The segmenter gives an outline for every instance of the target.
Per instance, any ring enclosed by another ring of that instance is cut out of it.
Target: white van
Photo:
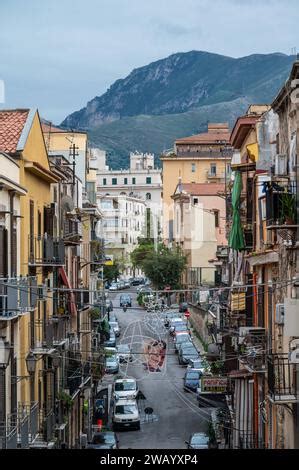
[[[115,431],[119,429],[132,429],[140,430],[140,419],[139,412],[136,400],[132,399],[121,398],[119,399],[115,399],[113,409],[113,418],[112,416],[113,430]]]

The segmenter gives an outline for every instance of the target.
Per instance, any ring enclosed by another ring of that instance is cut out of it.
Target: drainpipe
[[[16,276],[17,273],[13,273],[13,260],[14,256],[13,249],[13,230],[14,226],[13,222],[14,208],[14,201],[15,191],[9,191],[10,203],[10,275],[12,278],[13,274],[15,274]]]

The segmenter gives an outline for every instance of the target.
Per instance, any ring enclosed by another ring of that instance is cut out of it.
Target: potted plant
[[[69,410],[73,405],[73,400],[71,396],[67,393],[65,391],[61,391],[58,395],[58,400],[61,401],[62,405],[64,406],[66,410]]]
[[[296,208],[295,199],[295,195],[287,192],[285,192],[280,195],[281,209],[281,217],[283,221],[286,225],[293,225],[295,220],[295,214]]]

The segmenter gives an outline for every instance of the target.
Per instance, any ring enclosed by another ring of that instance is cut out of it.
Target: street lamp
[[[0,337],[0,368],[6,369],[10,361],[11,349],[10,345],[8,341],[5,341],[5,337]]]
[[[27,370],[30,375],[35,373],[36,367],[36,359],[31,350],[26,357],[26,362]]]

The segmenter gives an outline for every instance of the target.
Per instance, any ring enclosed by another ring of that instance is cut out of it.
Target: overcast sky
[[[0,107],[38,107],[42,116],[59,124],[66,115],[84,106],[88,100],[103,93],[117,79],[125,77],[131,70],[174,53],[192,50],[202,50],[237,57],[257,53],[282,52],[290,55],[296,45],[299,53],[298,35],[299,13],[298,0],[63,0],[0,0],[0,78],[5,82],[5,101]]]

